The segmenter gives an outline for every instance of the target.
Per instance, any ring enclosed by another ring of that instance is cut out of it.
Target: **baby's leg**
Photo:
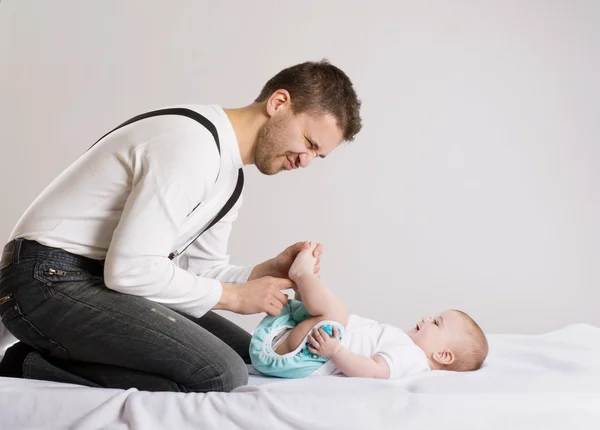
[[[300,344],[313,327],[319,322],[327,318],[312,317],[303,321],[296,326],[292,330],[286,339],[276,348],[275,352],[280,355],[283,355],[295,350]]]
[[[301,322],[293,329],[285,340],[277,347],[276,352],[281,355],[288,353],[295,350],[314,326],[321,321],[328,320],[335,321],[346,327],[348,319],[348,313],[346,308],[342,302],[328,289],[321,282],[315,275],[306,275],[295,279],[296,284],[303,301],[305,307],[312,317]]]

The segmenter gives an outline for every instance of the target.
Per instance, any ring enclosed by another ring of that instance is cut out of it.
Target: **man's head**
[[[488,354],[488,343],[484,333],[475,321],[463,312],[455,310],[448,310],[433,318],[426,317],[417,323],[415,327],[408,332],[409,337],[425,352],[433,369],[442,370],[467,371],[476,370],[480,368]]]
[[[319,62],[307,62],[284,69],[268,81],[263,88],[255,103],[264,103],[266,114],[268,118],[259,131],[254,152],[254,163],[262,173],[271,175],[283,170],[289,170],[299,167],[307,167],[315,157],[323,158],[331,153],[343,141],[352,141],[362,126],[359,109],[361,104],[347,75],[340,69],[323,60]]]

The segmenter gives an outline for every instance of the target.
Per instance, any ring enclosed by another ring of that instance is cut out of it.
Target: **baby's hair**
[[[465,324],[465,328],[460,336],[452,342],[451,347],[455,354],[455,361],[449,365],[443,367],[444,369],[458,371],[469,371],[478,370],[482,365],[488,354],[489,347],[487,339],[483,331],[477,323],[467,314],[459,310],[451,310],[462,316]]]

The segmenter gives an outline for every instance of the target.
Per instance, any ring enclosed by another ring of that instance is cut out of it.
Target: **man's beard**
[[[285,154],[283,137],[287,118],[272,119],[265,123],[260,129],[258,134],[254,157],[254,161],[257,168],[260,172],[266,175],[273,175],[279,173],[283,168],[283,163],[278,161],[277,159],[284,156]]]

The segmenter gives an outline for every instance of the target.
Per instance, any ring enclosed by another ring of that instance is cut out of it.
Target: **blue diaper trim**
[[[340,336],[340,340],[342,340],[343,327],[339,324],[334,322],[329,324],[326,320],[325,324],[320,326],[317,324],[314,328],[320,328],[324,330],[329,336],[333,336],[333,328],[335,325],[338,329],[338,333]],[[303,347],[300,352],[296,353],[301,355],[310,357],[314,359],[325,358],[327,362],[329,359],[320,355],[311,353],[308,347],[309,343],[306,337],[303,343]]]
[[[266,316],[254,332],[250,344],[250,356],[252,364],[256,370],[266,375],[287,378],[299,378],[308,376],[327,362],[329,358],[311,353],[308,349],[308,340],[309,332],[296,350],[283,355],[277,354],[272,347],[273,339],[284,330],[290,330],[306,319],[312,317],[301,302],[291,299],[279,315],[275,317]],[[333,327],[337,328],[341,339],[344,335],[344,327],[336,321],[322,321],[314,325],[313,329],[322,328],[329,335],[333,335]]]

